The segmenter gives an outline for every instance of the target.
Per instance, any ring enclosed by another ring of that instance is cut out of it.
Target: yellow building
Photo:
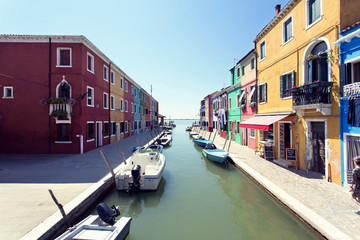
[[[110,82],[110,94],[109,99],[110,117],[111,121],[109,130],[110,132],[111,143],[118,141],[124,138],[124,134],[120,134],[120,123],[125,121],[124,108],[124,87],[125,77],[124,79],[125,74],[120,68],[115,65],[111,65]],[[105,95],[104,100],[105,102]]]
[[[248,122],[249,125],[253,124],[257,130],[257,145],[267,144],[274,146],[274,158],[281,162],[286,163],[286,149],[291,148],[296,149],[296,164],[299,169],[318,172],[324,175],[327,180],[341,184],[341,158],[339,132],[339,51],[337,46],[333,44],[338,38],[339,29],[356,20],[359,4],[357,0],[342,1],[338,0],[290,0],[281,11],[280,6],[276,6],[276,16],[262,30],[255,38],[257,57],[257,80],[258,96],[257,113],[253,119]]]

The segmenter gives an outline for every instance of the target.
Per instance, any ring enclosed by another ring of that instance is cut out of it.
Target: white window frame
[[[124,105],[125,112],[128,112],[128,101],[127,100],[123,101],[125,102],[125,107]]]
[[[112,94],[110,97],[110,106],[111,110],[115,110],[115,98]]]
[[[254,70],[255,69],[255,58],[251,58],[250,62],[250,66],[251,70]],[[252,61],[254,64],[253,63],[254,66],[252,66]]]
[[[293,14],[289,15],[282,23],[282,45],[284,45],[291,41],[294,37],[294,29],[293,22],[294,24],[293,18]],[[285,40],[286,36],[285,35],[285,24],[291,17],[291,26],[292,24],[291,28],[292,32],[291,33],[291,38],[286,41]]]
[[[94,107],[94,88],[87,86],[87,106],[92,107]],[[89,104],[89,93],[88,95],[89,89],[91,89],[92,94],[91,95],[91,99],[90,97],[91,101],[91,104]]]
[[[250,91],[249,95],[249,99],[248,100],[250,104],[252,103],[256,103],[256,99],[255,97],[255,102],[251,102],[251,99],[254,94],[255,94],[256,86],[255,84],[254,84],[250,86],[249,89],[249,91],[252,86],[254,88]]]
[[[110,81],[112,85],[115,85],[115,72],[111,70],[110,71]]]
[[[125,80],[125,91],[128,92],[128,81]]]
[[[57,63],[56,67],[72,67],[72,48],[66,47],[58,47],[57,50]],[[60,65],[61,60],[60,57],[61,57],[60,52],[62,50],[70,50],[70,65]]]
[[[116,135],[116,123],[115,121],[111,121],[110,123],[109,130],[110,131],[109,134],[111,136],[115,136]],[[114,131],[113,130],[114,122],[115,124],[115,131]],[[115,132],[114,134],[113,132],[114,132]]]
[[[105,123],[108,123],[108,129],[109,127],[108,131],[109,131],[107,136],[105,135],[103,135],[103,138],[109,138],[110,134],[111,136],[110,129],[111,131],[109,121],[104,121],[103,124],[104,128],[103,126],[103,130],[105,130]]]
[[[135,86],[131,85],[131,94],[134,95],[134,87]]]
[[[128,121],[125,121],[124,126],[125,129],[124,130],[125,133],[128,133]]]
[[[265,39],[259,43],[259,62],[263,61],[266,57],[266,41]],[[264,55],[261,59],[261,46],[264,42]]]
[[[316,20],[310,24],[309,23],[309,0],[306,0],[305,3],[305,27],[306,25],[305,30],[306,30],[312,27],[313,26],[322,19],[323,15],[322,0],[318,0],[320,1],[320,17]]]
[[[120,99],[120,111],[123,112],[124,112],[124,103],[123,99]]]
[[[232,109],[231,102],[231,97],[229,97],[228,100],[228,109],[231,110]]]
[[[94,131],[94,135],[93,138],[89,139],[87,139],[87,134],[89,133],[86,132],[86,138],[87,140],[85,141],[90,142],[95,141],[96,133],[96,129]],[[86,124],[92,123],[93,124],[94,124],[95,129],[96,127],[95,126],[95,121],[87,121]],[[86,130],[87,130],[87,124],[86,126]]]
[[[131,101],[131,113],[134,113],[134,105]]]
[[[123,89],[124,89],[124,79],[122,78],[120,78],[120,88]]]
[[[265,94],[266,98],[265,101],[261,102],[259,100],[258,104],[263,104],[267,103],[267,83],[265,82],[260,84],[259,83],[259,88],[264,86],[265,84],[266,88],[266,96]]]
[[[245,74],[245,65],[242,65],[241,68],[241,76],[244,76]]]
[[[250,129],[249,136],[249,138],[255,139],[256,137],[256,130],[254,129]],[[253,131],[254,134],[252,134]]]
[[[244,98],[247,91],[247,89],[245,88],[240,90],[241,94],[239,101],[239,106],[241,106],[241,102],[243,98]]]
[[[87,65],[86,67],[87,71],[88,71],[94,74],[94,56],[88,52],[87,53]],[[88,68],[89,62],[88,64],[88,59],[89,55],[91,58],[91,69]]]
[[[104,91],[103,96],[106,96],[106,100],[105,101],[107,101],[103,103],[103,107],[104,109],[108,109],[109,107],[109,98],[108,93],[105,93]],[[104,97],[103,100],[104,101]]]
[[[104,65],[103,66],[103,79],[108,82],[109,80],[109,70],[108,66]]]
[[[236,97],[236,108],[240,108],[240,94],[237,94]]]
[[[14,97],[13,86],[4,86],[3,89],[3,99],[13,99]],[[7,96],[6,93],[8,89],[11,89],[11,96]]]

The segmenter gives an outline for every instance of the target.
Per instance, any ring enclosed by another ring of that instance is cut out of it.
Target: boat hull
[[[194,138],[194,142],[198,145],[202,147],[204,147],[207,145],[205,144],[212,143],[214,142],[210,140],[195,139]]]
[[[212,161],[219,163],[224,163],[224,162],[227,158],[229,154],[229,153],[224,150],[214,149],[215,150],[207,149],[203,149],[203,151],[202,152],[205,157]]]
[[[126,238],[130,231],[130,227],[132,218],[128,217],[122,217],[113,225],[103,224],[99,216],[95,215],[90,215],[75,226],[75,229],[69,230],[64,233],[55,240],[86,239],[113,240],[124,239]]]

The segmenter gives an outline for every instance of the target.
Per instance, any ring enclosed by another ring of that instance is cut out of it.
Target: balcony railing
[[[302,86],[289,89],[285,90],[285,93],[288,93],[292,95],[293,102],[293,106],[311,105],[316,104],[331,104],[331,87],[333,86],[333,82],[331,82],[317,81],[312,83],[306,84]]]

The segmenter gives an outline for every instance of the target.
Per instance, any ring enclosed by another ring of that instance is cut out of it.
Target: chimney
[[[276,13],[277,16],[279,13],[281,8],[281,4],[277,4],[275,7]]]

